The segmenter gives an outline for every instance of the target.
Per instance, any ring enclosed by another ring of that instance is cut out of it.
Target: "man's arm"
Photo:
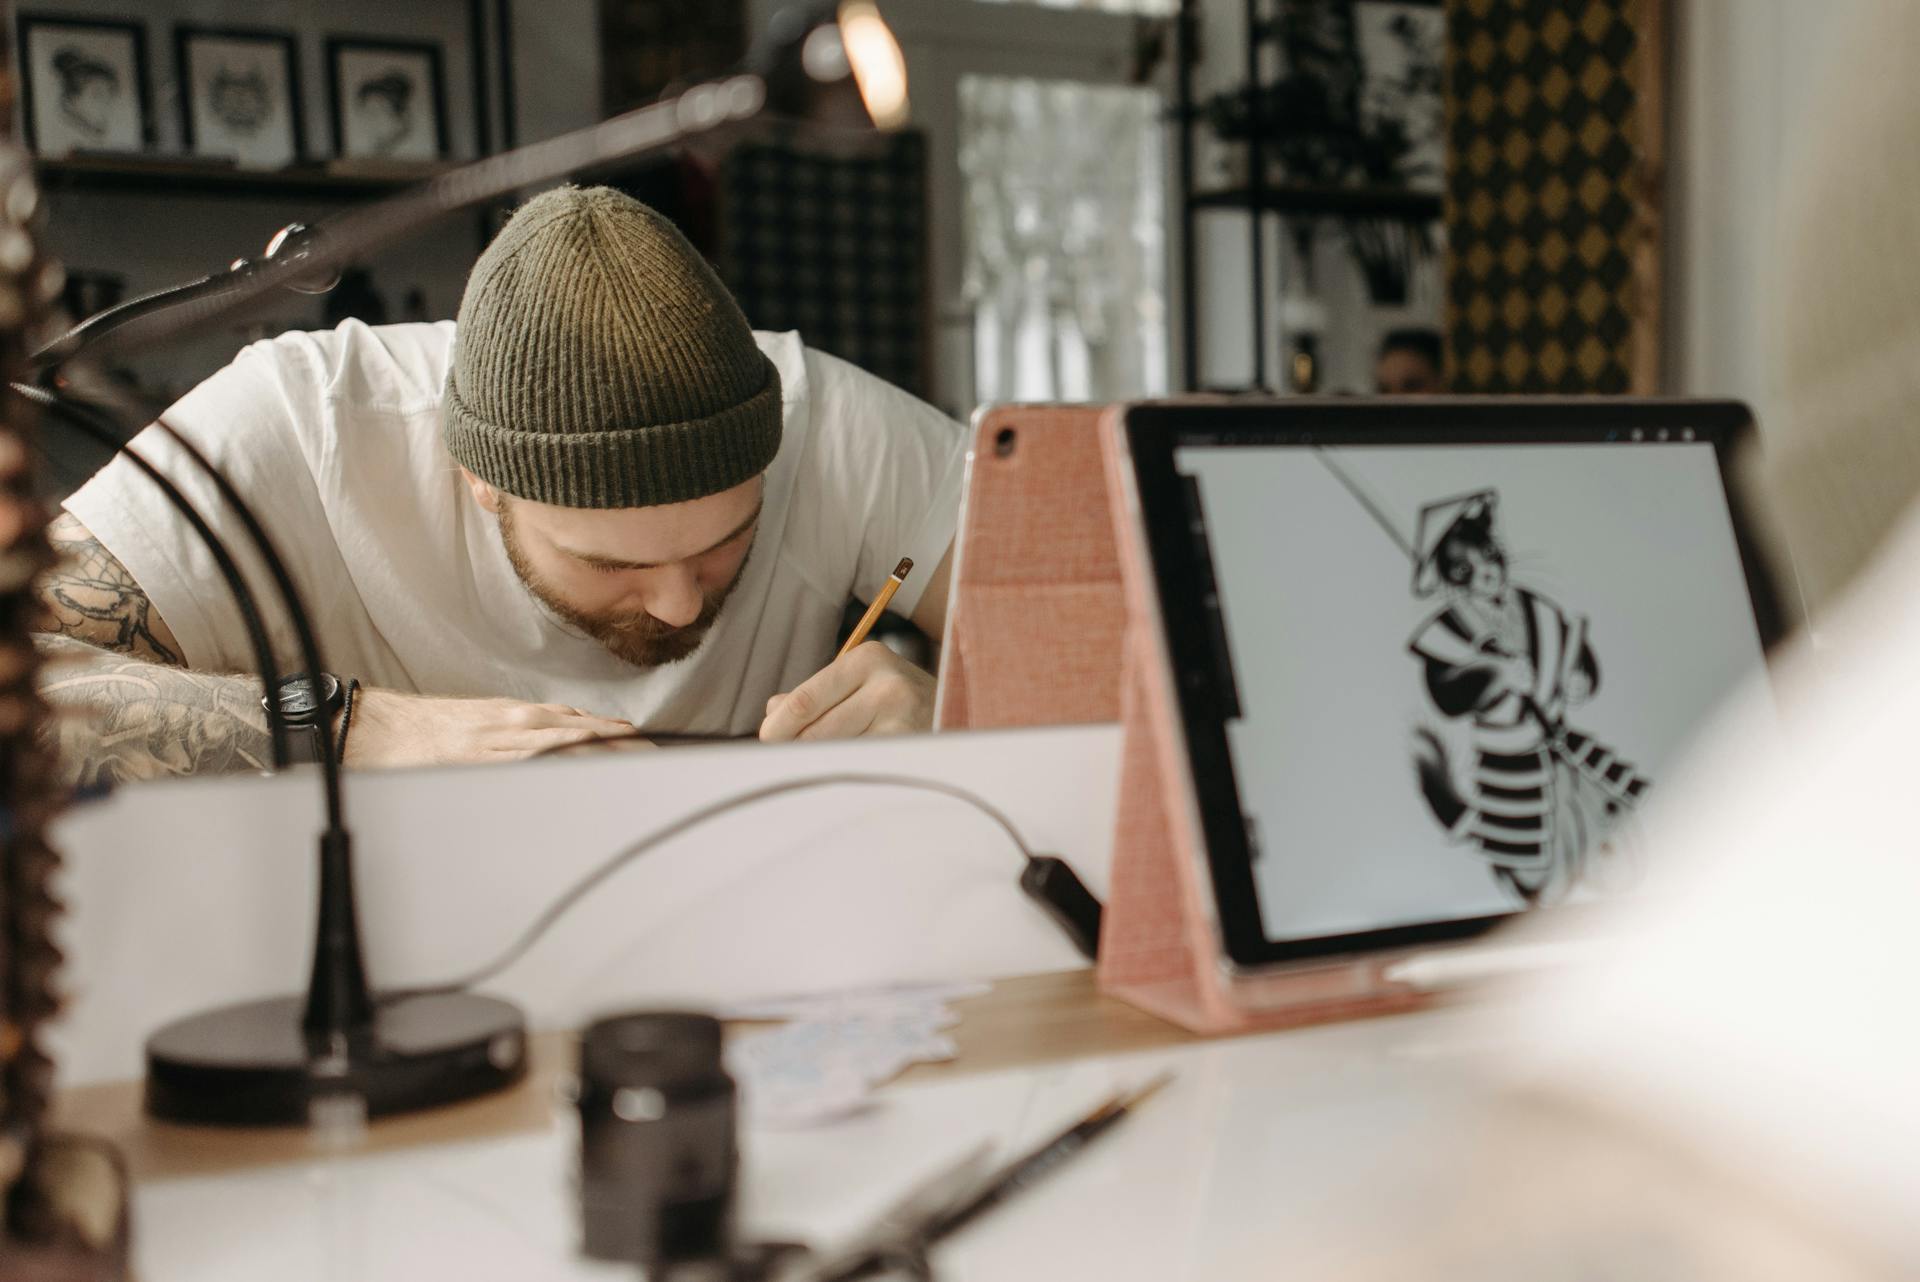
[[[188,671],[180,645],[133,576],[75,517],[63,513],[48,530],[60,562],[40,580],[41,617],[35,639],[47,661],[38,686],[55,711],[48,729],[60,779],[69,786],[101,785],[187,774],[256,771],[271,767],[271,744],[258,678]],[[507,699],[438,699],[370,688],[358,700],[345,763],[354,766],[409,765],[512,760],[565,744],[632,732],[632,724],[557,705],[535,705]]]
[[[936,653],[943,641],[950,591],[954,549],[951,543],[935,569],[911,615],[911,620],[930,640]]]
[[[40,693],[56,710],[46,729],[61,781],[69,786],[103,785],[180,775],[261,770],[271,765],[271,749],[258,679],[198,673],[104,650],[66,634],[41,634],[35,639],[46,661],[39,680]]]
[[[49,526],[48,537],[58,560],[38,583],[41,612],[35,640],[47,662],[39,681],[41,694],[56,710],[46,729],[62,781],[71,786],[102,785],[177,775],[258,770],[271,764],[270,742],[257,679],[186,671],[180,644],[132,575],[76,517],[62,512]]]
[[[58,562],[42,577],[38,592],[44,612],[36,627],[38,632],[70,638],[98,649],[183,668],[186,663],[179,643],[134,577],[75,516],[63,512],[51,522],[47,534]]]

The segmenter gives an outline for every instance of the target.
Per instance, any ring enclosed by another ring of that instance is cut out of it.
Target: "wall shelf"
[[[1439,193],[1415,191],[1400,187],[1341,185],[1313,185],[1282,182],[1256,189],[1244,186],[1191,193],[1188,199],[1191,209],[1263,210],[1289,216],[1352,218],[1392,218],[1415,222],[1437,221],[1442,215],[1442,199]]]
[[[329,168],[323,165],[303,165],[275,171],[251,170],[186,158],[81,156],[40,159],[35,165],[43,186],[53,190],[129,192],[156,196],[207,195],[252,199],[315,197],[349,200],[397,192],[442,172],[444,165],[396,166],[362,169]]]

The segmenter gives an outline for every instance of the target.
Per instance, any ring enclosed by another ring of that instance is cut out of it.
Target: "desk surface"
[[[743,1139],[742,1223],[751,1235],[828,1241],[853,1229],[925,1173],[989,1137],[1005,1148],[1030,1144],[1116,1086],[1171,1068],[1175,1084],[1083,1157],[940,1250],[941,1279],[1090,1276],[1114,1279],[1233,1278],[1268,1274],[1288,1237],[1312,1230],[1339,1190],[1375,1175],[1369,1157],[1381,1142],[1446,1113],[1452,1067],[1477,1034],[1463,1029],[1464,1012],[1445,1010],[1220,1041],[1201,1041],[1096,993],[1086,971],[1009,980],[962,1006],[955,1063],[916,1068],[882,1091],[872,1111],[829,1126],[798,1130],[748,1129]],[[376,1123],[352,1152],[319,1152],[299,1133],[194,1131],[145,1121],[132,1083],[69,1091],[58,1106],[65,1125],[111,1136],[136,1170],[136,1263],[145,1282],[217,1282],[273,1276],[281,1282],[380,1282],[429,1276],[540,1282],[618,1276],[574,1258],[570,1172],[575,1143],[552,1089],[568,1055],[565,1038],[539,1038],[533,1074],[518,1091],[425,1116]]]
[[[1091,969],[1003,980],[987,994],[955,1003],[961,1022],[953,1032],[959,1055],[950,1063],[917,1065],[896,1079],[897,1084],[922,1084],[960,1073],[975,1073],[1166,1047],[1192,1040],[1190,1034],[1096,991]],[[140,1082],[113,1082],[65,1090],[55,1102],[55,1124],[61,1128],[105,1137],[119,1147],[136,1181],[222,1174],[254,1167],[308,1161],[315,1155],[306,1133],[281,1129],[210,1130],[151,1121],[142,1111]],[[372,1123],[355,1152],[364,1154],[541,1131],[552,1126],[556,1081],[572,1069],[572,1035],[554,1032],[532,1038],[531,1072],[515,1090],[456,1106]]]

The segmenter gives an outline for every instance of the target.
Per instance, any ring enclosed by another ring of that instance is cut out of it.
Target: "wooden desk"
[[[1097,995],[1086,972],[1010,980],[965,1006],[956,1063],[916,1068],[876,1094],[872,1109],[820,1126],[792,1129],[749,1123],[743,1128],[739,1231],[748,1238],[833,1242],[856,1230],[920,1179],[983,1142],[1020,1152],[1113,1091],[1171,1072],[1173,1085],[1088,1155],[938,1251],[942,1281],[1097,1276],[1112,1282],[1247,1282],[1269,1277],[1276,1251],[1318,1227],[1317,1210],[1334,1188],[1377,1181],[1381,1148],[1445,1111],[1435,1089],[1459,1066],[1460,1046],[1482,1044],[1448,1009],[1228,1039],[1196,1039]],[[531,1079],[515,1092],[422,1116],[373,1124],[355,1147],[319,1148],[304,1133],[196,1131],[145,1122],[131,1084],[68,1093],[60,1116],[114,1137],[134,1165],[135,1269],[148,1282],[411,1282],[421,1276],[459,1277],[465,1282],[605,1282],[607,1271],[578,1257],[574,1180],[578,1143],[551,1091],[570,1058],[564,1036],[541,1037]]]
[[[896,1080],[915,1085],[957,1075],[1168,1047],[1192,1040],[1188,1033],[1097,992],[1089,969],[1003,980],[987,994],[955,1003],[962,1021],[953,1033],[959,1052],[950,1063],[916,1065]],[[299,1130],[195,1128],[154,1121],[143,1113],[139,1082],[118,1082],[65,1090],[56,1100],[54,1118],[58,1128],[103,1137],[120,1148],[136,1181],[221,1173],[311,1159],[316,1155],[313,1138]],[[551,1126],[556,1087],[573,1069],[573,1035],[551,1031],[532,1038],[530,1072],[518,1088],[485,1098],[424,1113],[374,1121],[351,1151],[367,1153],[541,1131]]]

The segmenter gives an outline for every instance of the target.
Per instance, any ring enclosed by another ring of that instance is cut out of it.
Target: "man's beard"
[[[619,659],[638,667],[649,668],[675,663],[694,654],[744,574],[752,548],[729,583],[717,591],[704,594],[702,608],[695,620],[681,627],[667,625],[644,611],[619,614],[593,614],[581,610],[565,600],[533,570],[518,543],[509,506],[501,507],[498,518],[501,538],[511,566],[528,590],[554,614],[593,638]]]

